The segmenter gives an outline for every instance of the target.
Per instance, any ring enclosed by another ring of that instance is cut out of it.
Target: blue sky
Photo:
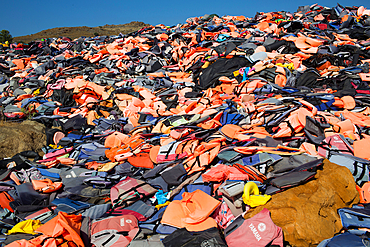
[[[309,0],[290,1],[286,0],[281,1],[275,0],[254,1],[246,0],[221,1],[217,0],[186,0],[182,1],[144,0],[91,0],[87,1],[69,0],[26,0],[8,1],[1,2],[0,30],[8,29],[13,37],[31,34],[47,29],[58,27],[65,27],[86,26],[93,27],[108,24],[124,24],[133,21],[141,21],[153,25],[159,24],[172,25],[185,22],[187,18],[197,16],[202,16],[206,14],[231,15],[243,15],[247,17],[252,17],[257,12],[283,11],[295,12],[299,6],[305,5],[309,5],[317,3],[322,6],[331,7],[336,6],[337,2],[344,6],[364,6],[370,9],[370,0],[364,0],[354,1],[346,0],[342,1],[334,0],[324,0],[320,2],[316,2]]]

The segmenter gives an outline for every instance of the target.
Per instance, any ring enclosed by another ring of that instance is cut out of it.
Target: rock
[[[345,167],[330,162],[325,159],[323,169],[318,171],[314,179],[303,185],[298,186],[272,196],[271,200],[267,204],[255,208],[248,211],[245,217],[250,218],[265,208],[269,209],[271,213],[271,217],[275,224],[283,229],[284,235],[284,241],[288,241],[290,245],[299,247],[314,246],[318,244],[323,240],[332,237],[339,232],[342,227],[340,219],[337,210],[344,207],[349,207],[359,202],[359,197],[354,179],[350,171]]]
[[[33,121],[27,120],[21,123],[4,122],[0,124],[0,159],[11,157],[18,153],[23,151],[32,150],[42,155],[43,153],[41,148],[46,145],[46,140],[45,127],[43,124]]]

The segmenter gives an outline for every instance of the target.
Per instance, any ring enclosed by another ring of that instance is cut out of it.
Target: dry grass
[[[34,34],[23,36],[14,37],[13,40],[15,42],[23,42],[28,43],[35,40],[39,40],[43,38],[64,37],[68,37],[74,39],[82,36],[89,37],[93,37],[97,35],[104,36],[117,35],[120,33],[125,34],[129,33],[134,32],[142,28],[151,25],[141,22],[134,21],[126,24],[114,25],[107,25],[95,27],[89,27],[85,26],[79,27],[61,27],[44,30],[40,32]]]
[[[13,126],[18,124],[21,122],[14,122],[10,121],[0,120],[0,127],[9,126]]]

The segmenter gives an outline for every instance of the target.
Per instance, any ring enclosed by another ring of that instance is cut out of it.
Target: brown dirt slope
[[[27,151],[31,150],[43,155],[42,148],[44,146],[46,146],[46,140],[45,127],[43,124],[33,121],[28,120],[21,123],[5,122],[0,122],[0,159],[11,157],[18,153],[23,151]]]
[[[83,36],[89,37],[93,37],[97,34],[101,36],[110,35],[117,35],[120,33],[125,34],[133,32],[150,25],[143,22],[133,21],[127,24],[113,25],[107,25],[95,27],[89,27],[85,26],[77,27],[60,27],[44,30],[40,32],[34,34],[23,36],[14,37],[13,40],[15,42],[24,42],[26,43],[44,38],[62,37],[68,37],[74,39]]]

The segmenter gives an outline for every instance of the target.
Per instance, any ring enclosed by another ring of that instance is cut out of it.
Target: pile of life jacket
[[[302,6],[294,13],[282,11],[264,13],[259,11],[254,17],[206,15],[187,19],[185,23],[170,27],[163,25],[149,26],[128,34],[71,39],[66,37],[44,39],[26,44],[11,44],[0,49],[0,120],[7,122],[35,121],[45,126],[46,143],[41,153],[29,149],[0,160],[0,207],[1,245],[11,247],[32,246],[284,246],[282,229],[274,224],[266,208],[250,219],[244,215],[251,208],[265,205],[276,194],[311,181],[326,160],[347,167],[351,172],[364,205],[370,200],[369,180],[370,146],[370,8],[345,6],[325,7],[315,4],[311,6]],[[368,235],[354,235],[346,230],[343,239],[325,240],[322,246],[345,242],[350,238],[367,242]],[[342,218],[351,215],[368,219],[367,208],[340,211]],[[356,228],[370,228],[357,222]],[[349,228],[350,224],[342,220],[343,226]]]

